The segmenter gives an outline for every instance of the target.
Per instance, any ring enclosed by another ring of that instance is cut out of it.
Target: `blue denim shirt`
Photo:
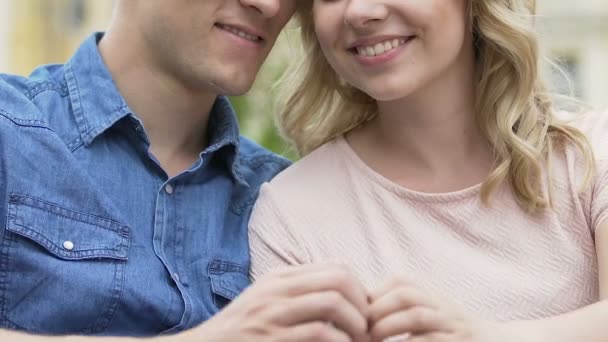
[[[247,222],[260,185],[288,165],[287,161],[272,154],[239,135],[235,116],[227,100],[221,97],[215,103],[209,123],[209,145],[190,169],[170,180],[149,151],[149,143],[141,123],[119,93],[96,47],[102,34],[96,34],[86,41],[67,64],[39,67],[29,78],[7,75],[0,76],[0,327],[47,334],[146,335],[178,332],[201,323],[219,310],[248,285],[249,254],[247,236]]]

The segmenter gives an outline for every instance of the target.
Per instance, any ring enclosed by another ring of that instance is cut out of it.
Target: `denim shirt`
[[[247,235],[247,222],[260,185],[288,166],[288,161],[274,155],[239,135],[235,116],[227,100],[219,96],[213,108],[208,129],[209,144],[193,167],[170,179],[149,151],[149,142],[142,124],[119,93],[97,49],[102,34],[95,34],[85,42],[67,64],[40,67],[28,78],[0,75],[0,327],[47,334],[129,335],[139,336],[178,332],[197,325],[217,312],[248,285],[249,253]]]

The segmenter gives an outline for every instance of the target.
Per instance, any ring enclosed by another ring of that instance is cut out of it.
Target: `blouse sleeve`
[[[608,111],[598,112],[597,116],[593,120],[591,132],[589,139],[593,149],[596,160],[596,172],[593,184],[591,203],[591,222],[594,233],[602,223],[605,223],[608,218]]]
[[[608,159],[602,160],[597,160],[597,177],[594,183],[593,195],[592,199],[591,208],[592,226],[594,231],[596,231],[598,227],[608,219]],[[608,149],[608,145],[604,148]]]
[[[304,245],[298,235],[293,226],[289,222],[288,215],[279,208],[272,193],[272,185],[267,183],[262,186],[249,223],[249,239],[251,263],[250,276],[254,282],[263,275],[275,269],[295,265],[299,265],[311,262],[310,254],[300,247]]]

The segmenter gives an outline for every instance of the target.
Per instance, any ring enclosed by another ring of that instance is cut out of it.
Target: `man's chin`
[[[215,91],[218,95],[229,96],[240,96],[246,94],[251,88],[253,84],[253,81],[242,82],[228,81],[223,82],[216,82],[212,83],[212,87],[216,90]]]

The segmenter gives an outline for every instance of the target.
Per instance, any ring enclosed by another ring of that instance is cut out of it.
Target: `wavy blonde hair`
[[[544,176],[544,170],[550,170],[552,150],[557,147],[563,148],[565,143],[574,144],[581,152],[585,161],[586,172],[584,186],[588,184],[594,170],[594,159],[587,139],[582,132],[557,118],[555,110],[540,73],[540,60],[538,42],[534,28],[535,0],[469,0],[469,12],[473,35],[476,60],[476,97],[475,109],[477,123],[493,148],[495,157],[494,168],[482,185],[481,196],[484,203],[488,204],[492,194],[503,181],[508,181],[520,206],[533,213],[551,206],[551,176]],[[285,100],[278,116],[278,124],[283,134],[295,147],[302,156],[325,143],[373,118],[377,113],[376,101],[363,92],[348,85],[335,73],[325,58],[316,37],[312,15],[312,1],[301,2],[297,14],[304,51],[304,59],[290,67],[281,83]]]

